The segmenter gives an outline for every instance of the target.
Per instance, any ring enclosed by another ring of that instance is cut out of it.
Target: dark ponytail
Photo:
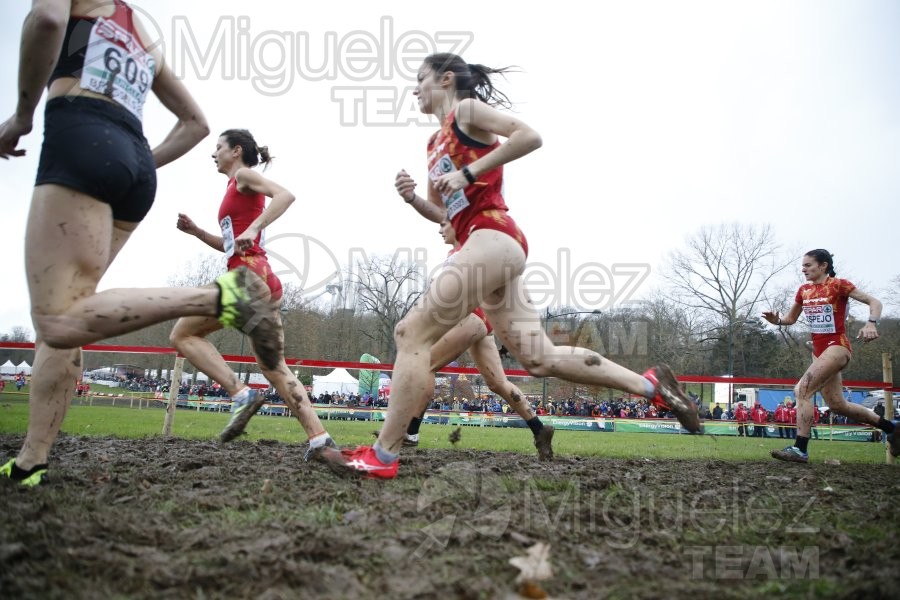
[[[225,138],[231,148],[239,146],[242,148],[242,160],[244,164],[250,167],[254,167],[259,164],[263,165],[265,170],[274,158],[270,154],[267,146],[259,147],[252,134],[247,129],[228,129],[219,136]]]
[[[461,98],[474,98],[482,101],[491,106],[498,106],[511,109],[512,104],[507,96],[494,87],[491,76],[498,74],[502,75],[515,69],[511,67],[505,67],[497,69],[478,64],[467,64],[460,56],[449,53],[437,53],[424,58],[424,63],[430,66],[436,75],[441,75],[447,72],[453,72],[455,76],[457,95]]]
[[[829,265],[827,273],[830,277],[835,277],[836,273],[834,267],[834,260],[833,255],[824,249],[816,249],[808,252],[804,255],[811,257],[819,264],[826,263]]]

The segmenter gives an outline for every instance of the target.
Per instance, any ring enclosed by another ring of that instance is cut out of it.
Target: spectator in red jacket
[[[743,403],[738,403],[735,409],[735,419],[738,425],[738,436],[744,436],[749,437],[749,433],[747,424],[749,417],[749,412]]]
[[[777,425],[777,429],[779,438],[783,438],[786,437],[787,431],[783,424],[788,423],[788,410],[785,404],[779,404],[774,413],[774,420]]]
[[[751,411],[751,418],[754,424],[754,437],[768,437],[766,429],[766,423],[768,419],[768,413],[764,407],[757,401]]]
[[[797,411],[795,406],[791,401],[787,401],[788,422],[790,426],[787,429],[788,437],[791,439],[795,439],[797,434],[796,424],[797,420]]]

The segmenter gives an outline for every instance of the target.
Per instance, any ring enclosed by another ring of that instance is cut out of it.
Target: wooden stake
[[[883,378],[886,387],[893,387],[892,362],[891,352],[882,352]],[[893,421],[895,416],[893,394],[891,390],[885,389],[884,397],[885,403],[885,420]],[[886,464],[894,464],[895,458],[891,455],[888,447],[886,445]]]
[[[167,405],[162,434],[165,437],[171,437],[172,427],[174,421],[174,417],[178,396],[185,358],[180,356],[175,359],[174,373],[171,378],[171,382],[169,394],[169,400]]]

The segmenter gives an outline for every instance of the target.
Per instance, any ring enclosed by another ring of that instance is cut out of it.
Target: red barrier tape
[[[797,379],[776,378],[679,375],[679,380],[685,383],[725,383],[743,385],[772,385],[793,387]],[[309,368],[336,368],[393,371],[393,364],[383,364],[339,361],[287,358],[286,362],[289,366]],[[91,344],[81,348],[86,352],[110,352],[148,354],[165,354],[178,355],[177,350],[169,347],[144,346],[106,345]],[[859,380],[844,380],[843,385],[847,387],[856,388],[881,389],[895,393],[900,393],[900,387],[893,387],[892,382],[886,382]],[[481,374],[477,369],[466,367],[445,367],[438,373],[477,375]],[[28,342],[0,342],[0,349],[34,350],[34,344]],[[256,364],[255,356],[237,355],[222,355],[227,362]],[[528,377],[532,376],[524,369],[509,369],[504,372],[511,377]]]

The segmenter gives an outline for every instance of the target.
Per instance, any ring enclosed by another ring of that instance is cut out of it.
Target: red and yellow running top
[[[795,297],[795,302],[801,306],[811,330],[815,356],[819,356],[830,345],[841,345],[852,351],[849,340],[846,334],[845,325],[849,295],[856,289],[854,284],[847,280],[829,277],[820,284],[806,283],[800,287]]]

